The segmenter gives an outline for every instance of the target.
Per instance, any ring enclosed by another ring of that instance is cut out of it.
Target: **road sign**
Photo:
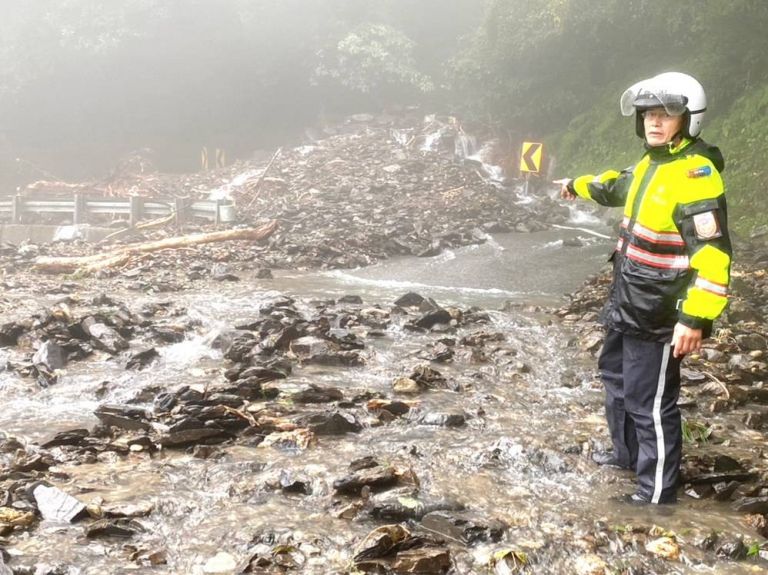
[[[523,142],[521,154],[520,167],[521,172],[526,172],[539,173],[541,166],[543,147],[542,143],[527,142]]]

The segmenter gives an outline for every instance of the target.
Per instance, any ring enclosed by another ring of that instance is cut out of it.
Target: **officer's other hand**
[[[553,183],[560,186],[560,198],[568,200],[575,200],[578,196],[569,190],[568,185],[571,181],[569,178],[564,178],[562,179],[554,180]]]
[[[689,353],[701,351],[702,329],[694,329],[680,323],[675,324],[672,341],[673,352],[674,358],[682,357]]]

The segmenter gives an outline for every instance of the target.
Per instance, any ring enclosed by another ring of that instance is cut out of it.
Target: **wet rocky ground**
[[[592,465],[589,455],[607,444],[593,362],[603,335],[595,320],[608,286],[605,273],[590,279],[560,310],[511,305],[499,310],[447,306],[412,292],[388,303],[369,303],[353,293],[341,298],[305,300],[274,293],[222,330],[210,344],[221,355],[194,377],[181,373],[174,385],[148,383],[118,403],[99,399],[112,396],[117,381],[108,379],[93,390],[95,426],[37,431],[38,441],[0,431],[0,574],[149,573],[683,573],[703,569],[725,573],[745,573],[768,566],[768,483],[766,357],[768,286],[764,237],[739,243],[731,304],[716,333],[684,366],[685,462],[680,508],[694,511],[683,532],[672,511],[640,515],[617,504],[603,510],[593,491],[631,485],[631,478]],[[228,185],[239,204],[243,223],[277,219],[279,230],[261,243],[229,242],[150,254],[89,277],[42,275],[32,269],[37,256],[87,255],[106,248],[79,243],[3,246],[0,344],[6,353],[2,371],[16,375],[31,395],[66,384],[67,371],[107,361],[115,372],[146,373],[156,368],[162,351],[197,334],[201,324],[174,294],[270,275],[275,270],[355,267],[398,255],[430,256],[449,248],[486,241],[491,233],[531,231],[567,220],[569,211],[544,195],[530,204],[492,182],[480,160],[458,160],[454,152],[460,134],[452,123],[432,121],[430,131],[371,119],[308,147],[284,151],[268,164],[233,167],[229,173],[180,178],[136,174],[131,181],[186,193]],[[271,499],[305,513],[303,522],[271,520],[261,527],[234,526],[231,543],[189,565],[160,533],[174,495],[166,492],[132,498],[92,496],[81,469],[183,466],[229,464],[238,474],[219,478],[233,507],[253,507]],[[49,525],[57,525],[73,549],[97,546],[109,567],[20,551]],[[723,507],[741,519],[740,529],[713,527],[706,514]],[[179,231],[167,227],[132,236],[131,242],[176,235]],[[519,494],[519,508],[492,504],[500,492]],[[389,351],[393,342],[410,346],[402,356]],[[546,355],[557,353],[564,361],[551,368]],[[237,173],[255,172],[234,186]],[[506,419],[515,410],[523,421]]]

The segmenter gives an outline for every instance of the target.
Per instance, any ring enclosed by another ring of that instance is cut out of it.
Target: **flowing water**
[[[11,547],[11,553],[76,567],[75,573],[201,573],[204,562],[221,550],[242,558],[254,534],[270,530],[292,531],[296,540],[315,542],[319,553],[302,569],[309,574],[343,572],[352,554],[353,544],[376,525],[333,518],[332,480],[346,475],[348,462],[367,455],[413,469],[420,481],[420,500],[454,500],[511,526],[503,542],[455,551],[459,572],[474,573],[493,551],[505,547],[538,550],[542,573],[566,572],[574,550],[560,550],[552,541],[580,539],[599,520],[611,525],[660,523],[678,532],[698,528],[705,513],[707,528],[739,532],[738,516],[689,501],[678,506],[672,516],[657,517],[654,510],[630,510],[607,501],[607,496],[631,490],[632,478],[620,472],[597,468],[581,457],[564,455],[564,451],[604,432],[593,365],[572,363],[562,330],[517,305],[500,312],[503,304],[555,304],[602,266],[612,243],[588,231],[561,229],[543,233],[499,235],[481,245],[458,249],[433,258],[402,258],[355,271],[277,273],[274,280],[246,280],[173,296],[200,326],[190,339],[161,349],[161,359],[149,370],[127,373],[107,357],[74,365],[50,389],[40,390],[9,372],[0,373],[4,409],[0,411],[0,429],[34,443],[61,430],[94,425],[93,409],[101,402],[124,402],[149,385],[174,389],[182,384],[201,385],[220,374],[221,352],[210,347],[215,336],[239,319],[256,316],[260,306],[281,294],[297,298],[309,317],[312,299],[358,294],[367,305],[387,305],[408,290],[435,298],[441,305],[480,306],[491,311],[492,329],[504,332],[515,353],[506,366],[480,365],[469,374],[458,367],[436,366],[464,386],[465,392],[434,391],[419,397],[420,412],[462,408],[470,417],[464,428],[452,429],[420,425],[406,419],[339,438],[322,437],[318,445],[303,451],[236,445],[224,448],[222,457],[205,460],[180,452],[121,457],[105,452],[93,463],[61,468],[59,486],[84,501],[153,502],[155,511],[142,521],[148,531],[136,545],[147,550],[166,549],[167,566],[125,568],[129,546],[85,540],[79,526],[45,523]],[[434,336],[409,334],[395,325],[382,338],[369,338],[368,365],[363,369],[300,368],[280,387],[287,392],[309,382],[338,387],[347,392],[372,390],[391,395],[391,381],[423,361],[417,355]],[[285,495],[264,486],[285,471],[304,477],[312,484],[311,496]],[[133,300],[131,306],[164,298],[111,293],[116,300]],[[743,573],[741,565],[719,565],[717,573]],[[680,565],[680,572],[713,572],[708,567]],[[573,238],[580,238],[581,247],[568,247]]]

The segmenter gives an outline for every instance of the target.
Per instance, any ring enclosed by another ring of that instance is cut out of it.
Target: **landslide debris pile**
[[[308,145],[277,151],[269,161],[261,163],[239,162],[222,170],[177,176],[153,173],[122,173],[109,188],[113,195],[152,195],[156,197],[231,198],[236,202],[239,221],[248,224],[276,218],[280,227],[261,250],[244,243],[231,250],[231,259],[250,262],[259,258],[262,267],[293,268],[348,268],[366,265],[396,255],[435,256],[443,250],[485,242],[489,233],[514,231],[525,232],[547,228],[552,223],[565,223],[569,210],[540,192],[534,201],[521,201],[515,185],[502,185],[490,177],[498,171],[481,160],[485,153],[464,157],[468,138],[457,126],[433,121],[425,128],[402,125],[389,118],[370,118],[365,122],[347,123],[341,132]],[[91,253],[102,248],[76,243],[42,247],[39,255],[69,255]],[[158,230],[137,230],[129,241],[152,240],[179,233],[170,222]],[[196,250],[196,256],[206,257],[215,247]]]

